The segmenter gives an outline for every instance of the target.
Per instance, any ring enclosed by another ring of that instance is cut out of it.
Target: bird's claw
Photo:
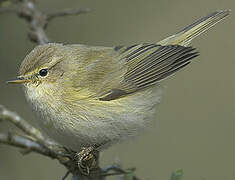
[[[97,166],[97,157],[98,151],[96,150],[92,147],[85,148],[84,146],[80,152],[76,154],[76,158],[78,163],[78,167],[81,173],[85,175],[89,175],[91,170],[95,169]]]

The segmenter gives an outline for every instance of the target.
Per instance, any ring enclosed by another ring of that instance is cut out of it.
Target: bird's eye
[[[39,71],[39,75],[42,76],[46,76],[48,74],[48,70],[46,69],[42,69]]]

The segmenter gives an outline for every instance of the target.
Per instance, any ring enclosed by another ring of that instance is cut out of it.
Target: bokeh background
[[[230,17],[206,33],[194,40],[193,45],[200,50],[200,56],[189,66],[166,81],[167,87],[161,104],[157,110],[157,117],[149,131],[134,140],[111,147],[102,154],[102,167],[118,161],[125,167],[137,167],[136,174],[143,179],[156,180],[167,180],[174,169],[183,168],[185,175],[185,180],[235,180],[235,174],[235,83],[234,79],[235,75],[234,43],[235,17],[233,11]],[[156,42],[176,32],[201,17],[217,9],[231,9],[235,11],[235,0],[229,0],[145,0],[75,0],[39,0],[37,6],[47,12],[70,7],[90,7],[93,11],[83,15],[56,19],[48,26],[47,34],[53,42],[75,43],[109,46],[147,42]],[[24,57],[35,46],[26,38],[27,24],[16,15],[0,15],[0,103],[17,112],[27,120],[32,120],[34,116],[25,100],[24,95],[20,87],[7,85],[5,81],[15,77],[19,66]],[[60,179],[67,171],[56,161],[33,153],[25,156],[21,155],[18,149],[0,145],[0,179],[3,180]],[[0,127],[2,131],[14,131],[13,127],[1,122]]]

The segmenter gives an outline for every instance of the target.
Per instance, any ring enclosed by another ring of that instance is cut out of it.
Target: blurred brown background
[[[103,153],[102,158],[103,166],[111,164],[118,159],[126,167],[137,167],[137,173],[142,179],[159,180],[168,180],[171,172],[178,168],[183,168],[185,173],[185,180],[234,180],[235,176],[235,101],[235,95],[234,70],[235,66],[234,51],[234,33],[235,27],[233,11],[230,17],[206,33],[195,39],[192,45],[199,49],[200,55],[192,64],[166,81],[167,88],[161,104],[158,108],[156,120],[151,130],[135,140],[114,146]],[[92,9],[91,13],[73,17],[57,19],[50,24],[47,33],[51,40],[57,42],[110,46],[136,43],[141,42],[156,42],[178,31],[185,26],[217,9],[231,9],[235,11],[235,0],[229,0],[146,0],[96,0],[40,0],[37,5],[45,11],[57,10],[67,7],[88,7]],[[1,24],[0,31],[0,103],[22,115],[25,119],[30,120],[34,118],[25,100],[24,95],[20,87],[6,85],[5,81],[14,77],[23,58],[34,46],[26,37],[27,23],[13,15],[0,15]],[[59,179],[65,174],[65,169],[57,162],[33,153],[23,157],[16,148],[0,145],[0,179],[4,180]],[[5,123],[0,123],[2,131],[14,129]]]

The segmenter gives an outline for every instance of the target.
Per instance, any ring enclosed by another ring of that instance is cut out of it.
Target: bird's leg
[[[81,173],[85,175],[89,175],[91,171],[92,170],[96,169],[98,166],[98,156],[99,152],[93,147],[83,147],[81,151],[80,152],[76,154],[77,164],[78,162],[78,167]]]

